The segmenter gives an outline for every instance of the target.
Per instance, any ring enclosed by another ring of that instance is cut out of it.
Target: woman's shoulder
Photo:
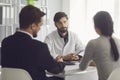
[[[98,36],[98,38],[92,39],[88,41],[89,44],[93,44],[97,42],[98,42],[99,38]]]
[[[97,37],[97,38],[89,40],[87,44],[87,46],[91,46],[94,47],[100,44],[101,40],[100,41],[100,37]]]

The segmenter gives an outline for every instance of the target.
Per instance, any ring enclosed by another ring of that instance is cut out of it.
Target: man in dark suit
[[[52,73],[58,73],[63,71],[65,65],[62,63],[62,59],[60,58],[56,60],[55,60],[51,57],[50,53],[46,44],[41,42],[34,39],[32,38],[35,37],[36,37],[38,32],[40,29],[43,23],[43,17],[45,14],[45,13],[41,11],[37,8],[31,5],[30,5],[23,7],[19,15],[20,30],[16,31],[15,34],[12,35],[4,39],[2,42],[1,50],[2,54],[2,67],[19,68],[26,69],[24,70],[28,71],[31,76],[33,80],[54,80],[54,79],[46,77],[45,70],[46,70]]]

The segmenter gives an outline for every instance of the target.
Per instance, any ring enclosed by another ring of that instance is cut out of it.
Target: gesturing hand
[[[80,59],[78,55],[74,53],[69,53],[71,54],[68,54],[64,56],[63,55],[63,60],[79,60]]]

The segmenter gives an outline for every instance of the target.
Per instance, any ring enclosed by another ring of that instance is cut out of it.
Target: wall
[[[56,12],[61,11],[62,11],[62,0],[48,0],[48,5],[49,17],[50,27],[53,28],[54,26],[53,19],[54,16]],[[56,28],[54,28],[54,29],[55,29]]]
[[[53,18],[56,12],[61,11],[62,11],[62,0],[47,0],[47,6],[48,4],[47,9],[47,14],[46,14],[48,18],[47,19],[47,24],[43,25],[41,29],[38,34],[38,37],[35,39],[42,41],[44,41],[46,35],[47,35],[51,32],[56,29],[54,25]]]
[[[70,16],[70,0],[62,0],[62,11],[66,13],[68,16],[69,18]]]

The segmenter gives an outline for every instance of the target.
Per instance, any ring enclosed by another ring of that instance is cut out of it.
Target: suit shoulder
[[[2,40],[2,42],[11,40],[13,37],[13,35],[11,35],[7,37]]]
[[[33,39],[33,43],[36,44],[44,46],[46,45],[46,43]]]

